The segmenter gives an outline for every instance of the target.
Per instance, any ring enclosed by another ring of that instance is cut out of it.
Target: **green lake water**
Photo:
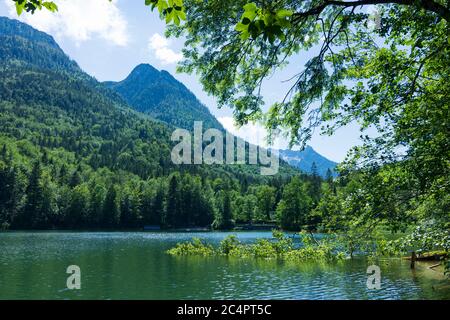
[[[385,259],[377,262],[381,269],[381,290],[367,290],[367,267],[373,263],[361,258],[331,264],[309,263],[294,265],[276,261],[245,259],[229,259],[225,257],[204,258],[194,257],[171,257],[164,252],[180,241],[189,240],[195,236],[216,244],[230,233],[222,232],[196,233],[130,232],[0,232],[0,299],[450,299],[449,282],[438,273],[419,265],[415,271],[411,271],[408,262],[400,259]],[[66,286],[67,277],[66,270],[69,265],[78,265],[81,270],[81,290],[69,290]],[[258,238],[271,238],[271,232],[237,232],[240,241],[250,242]]]

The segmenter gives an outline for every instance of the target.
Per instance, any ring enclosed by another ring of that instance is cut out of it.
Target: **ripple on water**
[[[450,292],[433,290],[433,286],[441,283],[439,279],[430,279],[420,273],[412,273],[407,262],[399,260],[390,260],[380,263],[382,274],[382,290],[368,290],[366,286],[368,261],[361,259],[332,264],[306,263],[294,265],[264,260],[186,257],[182,258],[169,256],[164,252],[179,241],[189,240],[193,237],[199,237],[216,244],[230,233],[219,232],[208,233],[120,232],[57,232],[23,233],[0,233],[0,298],[73,299],[273,299],[450,299]],[[76,292],[65,289],[66,269],[69,264],[80,265],[82,272],[82,290]],[[271,232],[238,232],[238,238],[246,243],[262,237],[271,238]]]

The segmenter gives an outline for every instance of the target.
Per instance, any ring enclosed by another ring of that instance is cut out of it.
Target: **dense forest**
[[[3,228],[24,229],[47,229],[51,228],[68,229],[141,228],[146,225],[159,225],[164,228],[207,227],[213,226],[219,229],[230,229],[238,223],[278,222],[287,229],[297,229],[309,223],[313,229],[320,221],[318,216],[312,214],[321,192],[321,177],[293,177],[288,183],[283,179],[273,179],[267,184],[255,184],[247,185],[237,179],[210,178],[185,172],[175,172],[165,176],[149,178],[144,180],[135,175],[121,170],[117,171],[104,167],[96,170],[84,163],[72,166],[60,161],[64,153],[60,150],[52,152],[43,147],[34,148],[28,144],[28,151],[34,152],[38,159],[31,162],[20,154],[22,145],[10,150],[4,144],[0,159],[1,203],[0,210]]]
[[[232,228],[236,223],[277,222],[286,228],[298,228],[304,224],[316,225],[318,220],[310,215],[320,199],[322,180],[315,171],[312,175],[304,175],[282,163],[279,174],[273,177],[260,177],[258,168],[249,165],[175,166],[170,161],[171,140],[170,135],[174,127],[133,110],[116,94],[81,71],[76,63],[68,59],[51,37],[16,21],[0,18],[0,36],[3,45],[0,51],[0,221],[2,228],[22,229],[141,228],[146,225],[159,225],[164,228],[199,227]]]

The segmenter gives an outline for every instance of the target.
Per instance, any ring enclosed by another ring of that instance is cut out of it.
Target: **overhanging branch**
[[[395,4],[409,6],[415,6],[434,13],[448,22],[450,22],[450,9],[436,2],[427,0],[368,0],[346,1],[329,0],[325,0],[323,3],[306,11],[302,12],[298,12],[294,14],[294,21],[298,20],[302,18],[319,15],[327,7],[333,6],[348,7],[354,7],[371,5],[384,4]]]

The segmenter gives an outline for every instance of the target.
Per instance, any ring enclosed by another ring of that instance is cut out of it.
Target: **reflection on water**
[[[289,264],[272,260],[239,259],[220,257],[203,258],[195,257],[171,257],[164,252],[177,242],[199,237],[216,244],[228,234],[219,232],[212,233],[73,233],[46,232],[42,233],[0,233],[0,299],[211,299],[450,299],[449,281],[422,267],[412,273],[407,262],[399,259],[387,259],[378,262],[382,273],[382,290],[368,290],[366,286],[368,262],[362,258],[330,264],[316,263]],[[65,269],[70,265],[78,265],[81,269],[81,290],[67,290]],[[245,243],[262,237],[271,238],[271,232],[238,232],[238,238]]]

